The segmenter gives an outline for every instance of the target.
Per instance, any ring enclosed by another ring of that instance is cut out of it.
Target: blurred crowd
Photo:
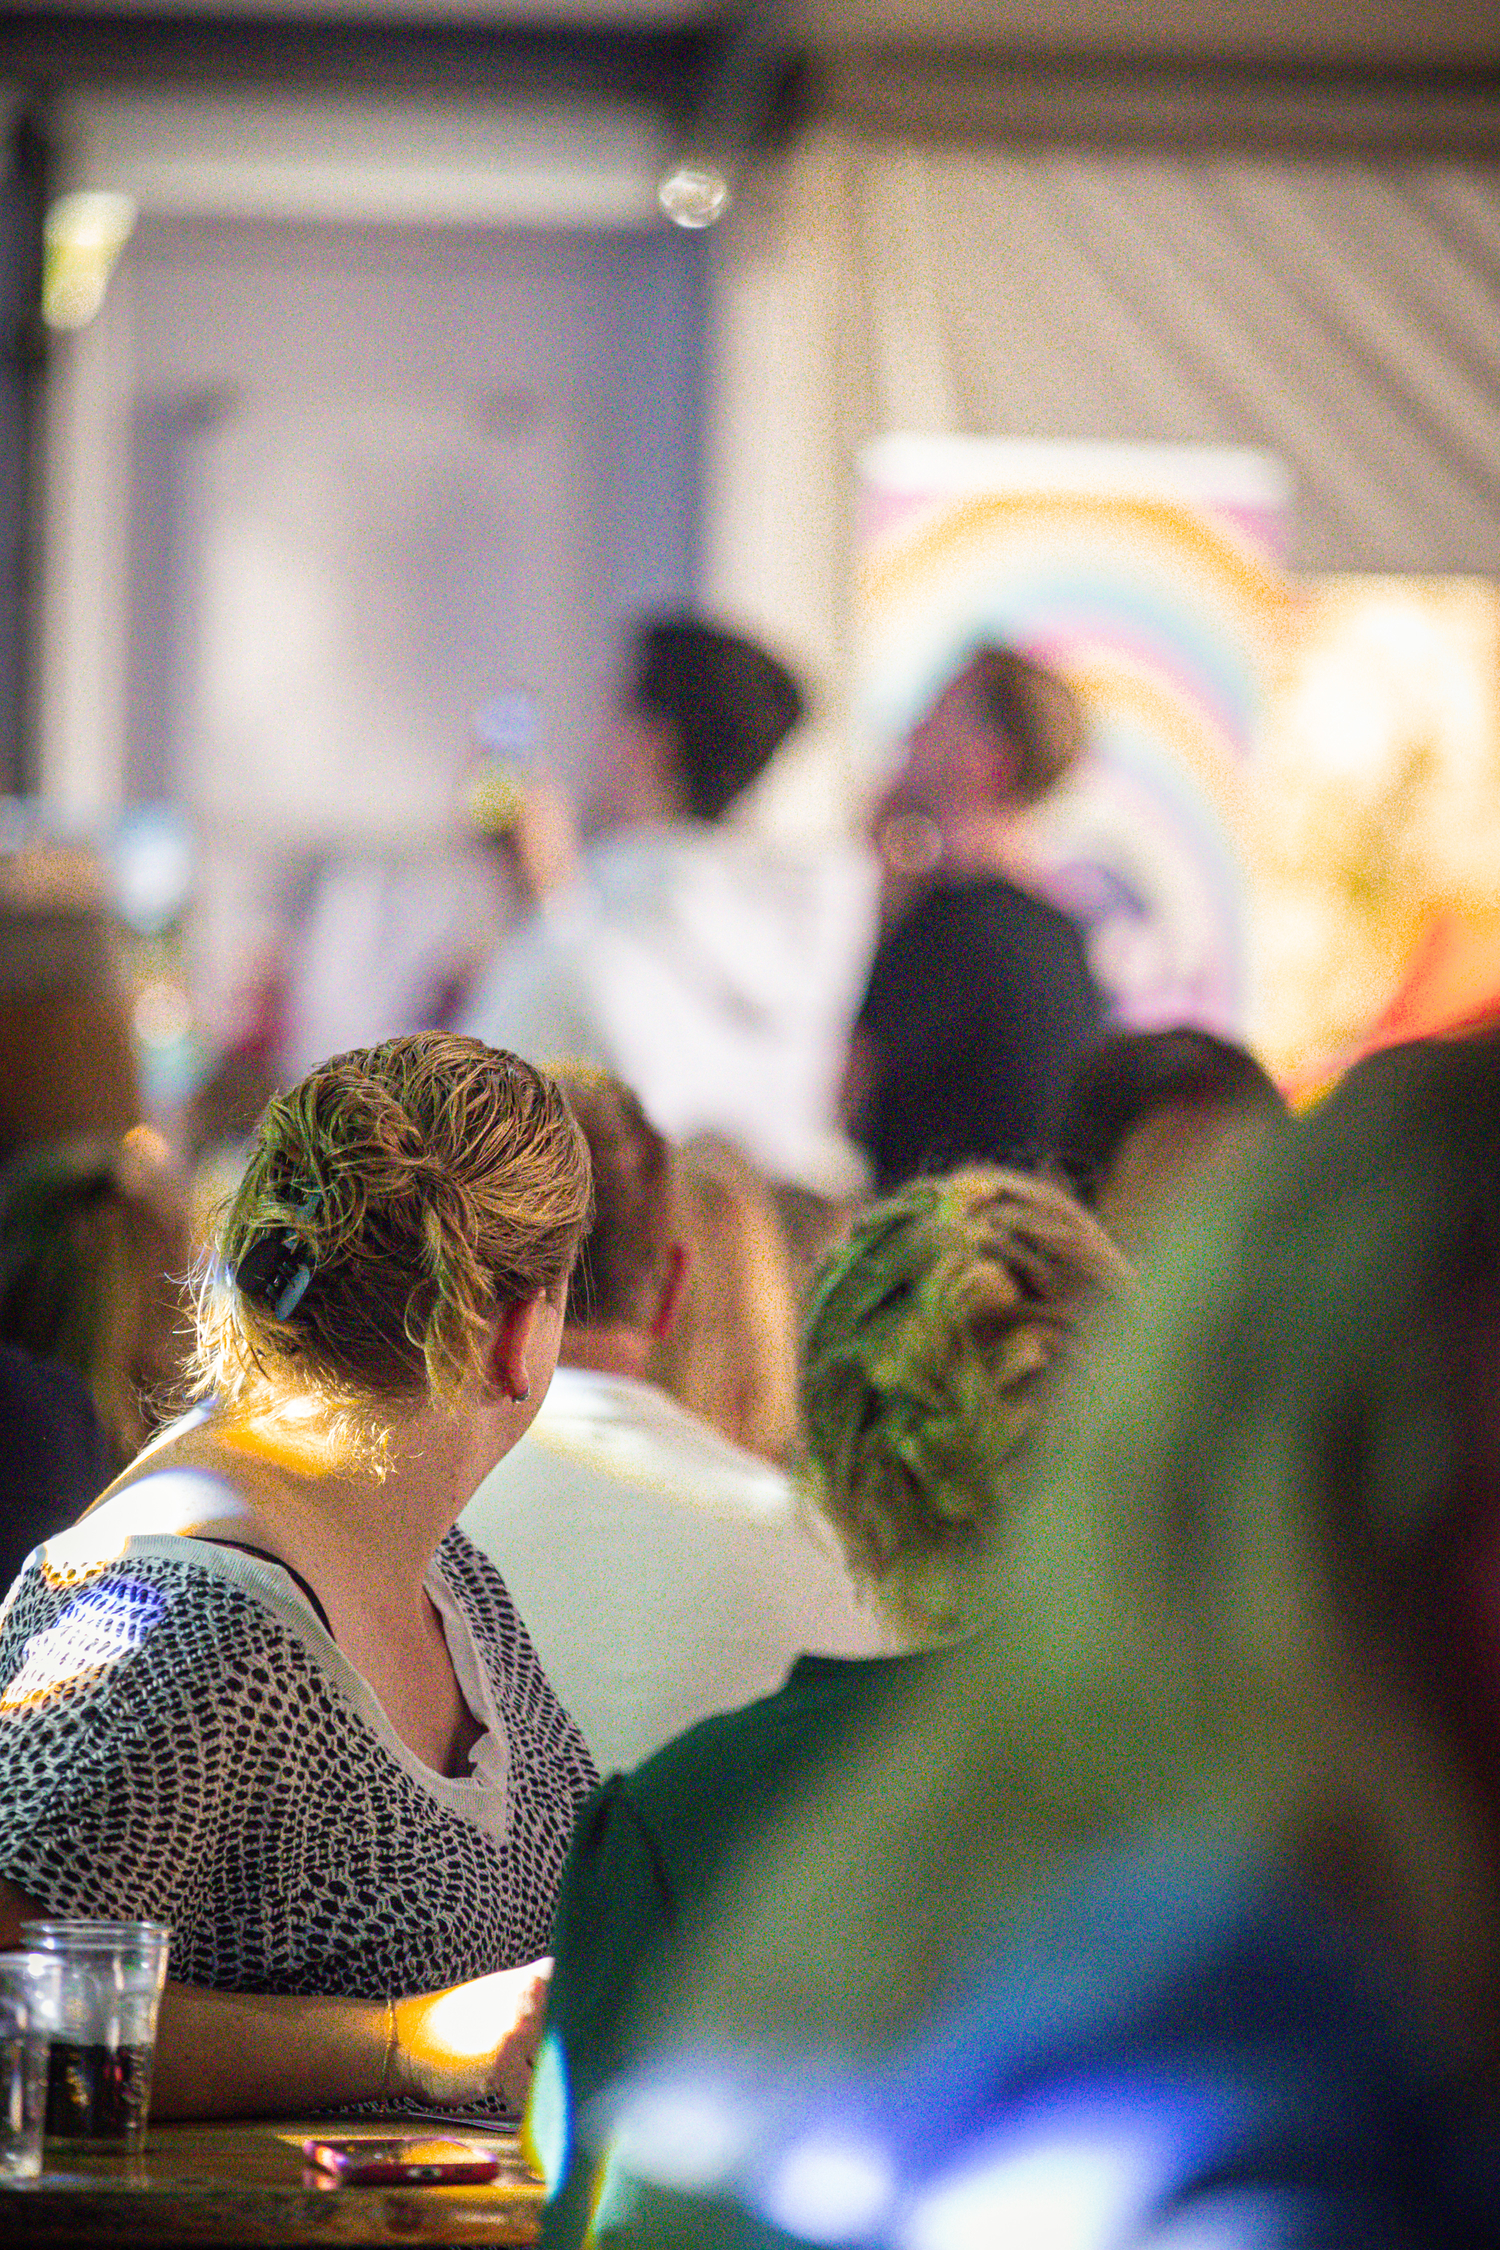
[[[535,773],[491,776],[488,849],[518,908],[513,932],[464,985],[288,1084],[270,1045],[220,1058],[168,1136],[102,1071],[93,1115],[78,1085],[104,1038],[41,1047],[15,1017],[0,1206],[3,1423],[0,1910],[150,1913],[177,1933],[158,2100],[180,2111],[376,2099],[525,2117],[553,2244],[1156,2245],[1472,2244],[1496,2239],[1500,1641],[1500,1053],[1483,1037],[1387,1049],[1299,1118],[1249,1051],[1202,1026],[1112,1026],[1079,929],[1032,879],[1025,818],[1084,754],[1084,719],[1066,683],[1020,651],[980,645],[935,697],[869,814],[865,843],[793,852],[736,818],[803,709],[787,667],[735,633],[673,617],[631,634],[607,731],[608,802],[594,831]],[[227,1765],[292,1769],[311,1741],[351,1802],[314,1780],[307,1926],[286,1936],[288,1812],[228,1793]],[[102,1571],[163,1603],[127,1644],[57,1662]],[[471,2048],[437,2056],[430,2002],[473,1986],[488,2010]],[[152,1811],[150,1765],[193,1738],[193,1817]],[[213,1745],[196,1714],[246,1694],[245,1736]],[[311,2043],[274,2010],[291,1995],[337,2009]],[[291,1728],[258,1707],[306,1680],[321,1700]],[[140,1844],[105,1850],[122,1791]]]

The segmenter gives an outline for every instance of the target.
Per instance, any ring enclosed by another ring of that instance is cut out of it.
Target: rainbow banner
[[[1080,690],[1091,718],[1094,749],[1082,773],[1032,818],[1037,883],[1088,927],[1092,959],[1120,1021],[1143,1027],[1185,1021],[1244,1037],[1256,1013],[1251,782],[1269,683],[1283,663],[1294,595],[1281,569],[1290,492],[1286,474],[1271,456],[1239,449],[1088,445],[888,436],[861,457],[861,549],[857,601],[858,696],[878,757],[896,757],[901,737],[982,640],[1010,643],[1054,666]]]

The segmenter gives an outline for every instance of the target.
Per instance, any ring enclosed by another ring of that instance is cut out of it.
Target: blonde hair
[[[805,1322],[802,1387],[811,1495],[840,1538],[853,1574],[869,1583],[894,1619],[925,1634],[950,1632],[964,1622],[965,1589],[983,1555],[1003,1503],[1005,1477],[1037,1420],[1044,1383],[1090,1303],[1126,1269],[1096,1222],[1061,1189],[1018,1174],[973,1165],[942,1179],[919,1179],[871,1209],[819,1270]]]
[[[395,1410],[427,1401],[449,1405],[482,1376],[489,1327],[499,1306],[558,1289],[567,1279],[591,1213],[588,1147],[556,1084],[532,1064],[468,1038],[429,1031],[335,1057],[264,1109],[244,1176],[223,1220],[212,1264],[200,1288],[191,1393],[236,1403],[315,1399],[378,1464]],[[234,1283],[234,1274],[252,1245],[276,1229],[292,1229],[313,1275],[305,1294],[286,1319]]]
[[[667,1391],[738,1445],[778,1463],[786,1463],[795,1450],[798,1433],[796,1303],[787,1243],[773,1195],[736,1150],[705,1139],[683,1149],[680,1168],[685,1227],[691,1258],[682,1304],[670,1334],[654,1348],[647,1372]]]

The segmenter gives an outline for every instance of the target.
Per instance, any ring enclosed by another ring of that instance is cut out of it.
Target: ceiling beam
[[[898,46],[864,46],[826,52],[820,57],[812,93],[813,105],[874,137],[910,135],[979,143],[1365,153],[1493,155],[1500,152],[1500,69],[1449,69],[1212,62],[1127,62]]]
[[[724,33],[702,23],[642,28],[419,22],[325,21],[307,17],[0,10],[0,76],[43,96],[82,90],[271,88],[279,93],[380,91],[523,96],[540,101],[587,94],[655,104],[676,120],[691,115],[722,54]]]

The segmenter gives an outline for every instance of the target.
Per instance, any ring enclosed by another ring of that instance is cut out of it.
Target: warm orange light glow
[[[407,2076],[430,2099],[470,2100],[498,2091],[519,2104],[527,2093],[533,2055],[541,2034],[547,1988],[553,1964],[546,1958],[513,1969],[492,1974],[438,1994],[401,2000],[395,2006],[396,2038]]]
[[[479,2060],[493,2051],[523,2021],[536,2002],[538,1980],[550,1977],[552,1962],[548,1959],[474,1980],[435,1996],[403,2002],[402,2045],[421,2059],[447,2066]]]
[[[288,1400],[260,1413],[219,1423],[219,1434],[225,1447],[302,1476],[327,1475],[348,1464],[348,1448],[341,1448],[325,1429],[310,1426],[326,1412],[323,1402],[310,1396]]]
[[[124,1152],[153,1168],[167,1166],[171,1161],[171,1150],[165,1136],[153,1126],[142,1123],[133,1127],[124,1134],[121,1145]]]

